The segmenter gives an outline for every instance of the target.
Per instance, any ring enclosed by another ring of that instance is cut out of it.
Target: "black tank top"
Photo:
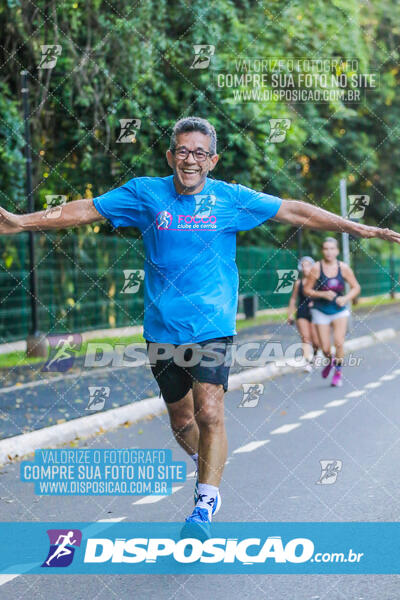
[[[339,261],[337,261],[338,269],[337,275],[333,277],[327,277],[323,271],[322,262],[320,260],[320,275],[314,287],[315,290],[322,291],[334,291],[337,295],[342,296],[345,290],[345,281],[342,274]],[[343,310],[347,307],[344,306],[338,306],[335,300],[329,300],[321,298],[315,298],[313,303],[315,308],[327,314],[334,314]]]

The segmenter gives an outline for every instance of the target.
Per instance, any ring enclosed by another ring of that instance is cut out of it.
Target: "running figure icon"
[[[55,355],[50,361],[47,366],[48,369],[53,363],[57,363],[62,360],[69,359],[72,357],[70,352],[75,353],[76,347],[74,343],[74,339],[73,335],[69,335],[66,339],[60,339],[55,347],[57,351]]]
[[[290,286],[292,290],[293,285],[296,281],[297,277],[296,276],[296,271],[294,270],[289,270],[283,274],[279,282],[275,291],[278,292],[283,288]]]
[[[53,555],[49,557],[45,563],[49,566],[51,561],[55,558],[60,558],[67,555],[72,554],[72,550],[69,548],[67,548],[67,545],[73,545],[77,543],[77,539],[72,539],[74,534],[73,531],[69,531],[68,534],[64,535],[61,534],[58,538],[56,542],[58,546]],[[64,541],[60,542],[61,538]]]

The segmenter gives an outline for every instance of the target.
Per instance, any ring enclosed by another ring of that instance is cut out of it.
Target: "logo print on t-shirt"
[[[169,229],[170,226],[172,221],[172,215],[167,211],[162,211],[156,215],[156,221],[157,229]]]
[[[216,199],[215,195],[195,195],[195,199],[196,205],[194,213],[194,216],[201,217],[206,217],[210,216],[211,212],[214,207],[216,203]]]

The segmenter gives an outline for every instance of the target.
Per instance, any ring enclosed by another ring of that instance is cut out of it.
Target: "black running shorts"
[[[296,320],[302,318],[307,320],[311,322],[312,321],[311,312],[308,306],[299,306],[296,313]]]
[[[180,400],[188,393],[194,381],[205,383],[222,384],[225,393],[228,388],[228,380],[231,363],[231,347],[233,340],[233,335],[211,339],[193,344],[178,345],[168,344],[174,355],[163,359],[161,353],[156,354],[157,343],[146,341],[149,359],[152,372],[159,386],[162,395],[166,403],[172,403]],[[173,348],[178,350],[179,357],[177,359]]]

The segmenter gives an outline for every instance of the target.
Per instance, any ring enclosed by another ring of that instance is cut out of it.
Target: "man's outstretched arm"
[[[96,209],[92,199],[81,199],[64,204],[58,207],[57,216],[53,213],[54,209],[46,210],[22,215],[18,215],[11,213],[0,207],[0,234],[8,234],[17,233],[23,231],[36,231],[54,229],[62,229],[87,224],[105,219]]]
[[[310,204],[301,201],[293,200],[283,200],[281,206],[273,219],[283,223],[289,223],[296,226],[302,226],[313,229],[347,233],[364,238],[379,238],[400,244],[400,234],[392,230],[385,228],[384,229],[355,222]]]

